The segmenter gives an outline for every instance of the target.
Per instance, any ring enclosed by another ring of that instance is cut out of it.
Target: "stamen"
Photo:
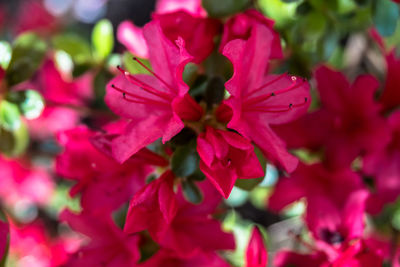
[[[119,66],[117,66],[117,69],[133,84],[144,90],[149,93],[156,96],[161,98],[170,102],[171,100],[171,96],[154,88],[140,80],[136,78],[128,72],[123,69]]]
[[[134,60],[137,62],[150,73],[164,84],[166,87],[175,92],[175,89],[164,80],[158,75],[155,73],[149,68],[144,64],[136,57],[133,57],[133,61]]]
[[[111,87],[117,91],[122,93],[123,99],[129,102],[141,104],[149,104],[161,106],[169,106],[167,103],[150,99],[140,96],[130,93],[112,84]],[[131,97],[133,98],[128,98],[127,95]],[[137,100],[134,99],[136,98]]]
[[[254,106],[246,107],[245,106],[244,111],[252,112],[256,112],[275,113],[280,113],[289,111],[295,108],[298,108],[303,106],[307,104],[308,99],[309,98],[305,97],[305,101],[303,103],[295,104],[291,103],[287,106],[281,105],[276,105],[265,107],[258,107]]]
[[[271,97],[286,93],[290,91],[298,88],[303,85],[306,82],[303,78],[299,83],[297,77],[293,76],[291,78],[292,82],[291,85],[286,88],[281,89],[268,94],[261,95],[250,99],[248,98],[255,92],[280,80],[287,75],[283,74],[268,82],[262,86],[250,93],[246,98],[246,105],[251,105],[262,102],[269,99]]]

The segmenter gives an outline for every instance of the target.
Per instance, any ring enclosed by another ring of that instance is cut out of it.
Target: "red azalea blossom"
[[[260,230],[256,227],[254,227],[247,247],[246,252],[246,267],[265,267],[267,264],[268,256]]]
[[[64,147],[63,153],[58,156],[56,162],[56,170],[58,174],[70,179],[77,180],[77,184],[70,191],[71,197],[82,192],[81,202],[83,208],[93,211],[98,209],[111,211],[116,209],[129,200],[132,195],[145,185],[145,179],[153,170],[152,165],[165,166],[168,164],[163,158],[144,148],[134,156],[121,165],[111,158],[97,150],[90,142],[90,138],[96,134],[84,127],[79,127],[58,134],[58,140]],[[84,148],[85,154],[81,153]]]
[[[374,214],[380,212],[385,204],[393,202],[397,199],[400,193],[400,112],[393,112],[387,121],[390,131],[391,129],[392,138],[390,143],[385,147],[383,149],[367,155],[363,161],[363,172],[371,178],[374,182],[374,191],[371,195],[368,201],[368,211]]]
[[[183,198],[181,190],[177,195],[173,191],[173,175],[169,170],[159,178],[148,185],[142,190],[135,195],[131,202],[126,221],[125,230],[128,233],[134,233],[147,229],[154,240],[163,247],[173,250],[179,257],[184,258],[194,256],[198,253],[210,253],[217,250],[234,249],[235,245],[232,235],[221,230],[220,222],[210,217],[221,200],[217,193],[208,182],[203,182],[202,185],[204,197],[204,201],[198,206],[188,202]]]
[[[228,20],[225,24],[221,42],[219,50],[222,52],[226,44],[230,41],[237,39],[242,39],[247,40],[251,35],[252,29],[257,25],[261,25],[265,26],[270,29],[273,36],[271,46],[270,59],[280,59],[283,57],[279,34],[273,30],[274,21],[267,18],[261,13],[258,10],[251,9],[237,15]]]
[[[356,157],[382,148],[390,141],[390,134],[387,129],[385,119],[379,115],[380,105],[374,101],[374,94],[379,85],[376,79],[370,75],[365,75],[359,76],[351,85],[342,73],[333,70],[325,66],[321,66],[315,72],[315,76],[322,106],[321,108],[309,114],[292,123],[275,128],[279,134],[281,134],[288,143],[289,147],[307,147],[313,149],[319,149],[324,148],[325,155],[324,164],[333,169],[341,168],[349,166]]]
[[[263,152],[269,160],[283,167],[290,172],[296,168],[298,160],[287,152],[283,141],[271,130],[270,125],[286,123],[295,119],[304,114],[308,108],[310,100],[309,88],[308,83],[297,77],[285,75],[265,75],[274,36],[270,28],[260,24],[255,24],[252,28],[250,38],[246,41],[238,39],[229,42],[224,48],[223,54],[230,59],[234,67],[234,73],[232,77],[225,85],[231,96],[220,109],[218,118],[225,120],[230,117],[228,128],[236,130],[245,137],[253,141]],[[230,107],[232,113],[227,112],[226,106]]]
[[[228,198],[237,178],[255,178],[262,177],[264,173],[262,168],[254,151],[254,148],[250,141],[239,135],[233,132],[214,129],[208,126],[205,133],[201,133],[197,139],[197,150],[201,159],[200,164],[200,169],[224,197]]]
[[[151,50],[160,52],[150,54],[150,61],[154,70],[153,75],[132,75],[123,71],[121,75],[111,80],[107,87],[105,100],[111,110],[122,117],[130,120],[123,133],[112,140],[112,155],[119,162],[123,162],[138,151],[161,137],[164,142],[168,141],[184,127],[182,119],[196,120],[201,117],[202,109],[187,93],[189,88],[182,80],[183,67],[193,58],[185,51],[183,39],[180,39],[174,44],[163,35],[159,21],[153,21],[145,26],[144,35]]]
[[[65,266],[71,267],[90,266],[107,266],[111,267],[130,266],[134,266],[139,259],[138,238],[137,236],[128,236],[120,229],[119,229],[108,215],[103,213],[90,213],[90,211],[82,212],[79,214],[75,214],[65,209],[60,216],[60,220],[67,222],[68,224],[73,230],[83,234],[90,238],[90,242],[86,245],[80,248],[69,260]]]

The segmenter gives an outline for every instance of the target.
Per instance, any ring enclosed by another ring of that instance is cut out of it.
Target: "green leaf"
[[[186,177],[192,175],[198,169],[199,161],[199,157],[194,147],[190,145],[186,145],[188,146],[181,146],[176,149],[173,154],[171,163],[172,167],[172,171],[174,172],[176,176],[181,177]]]
[[[4,41],[0,41],[0,65],[3,69],[7,69],[12,55],[12,48],[10,44],[8,42]]]
[[[17,105],[13,103],[3,100],[0,104],[0,125],[5,129],[11,131],[18,129],[21,125],[21,122],[20,113]]]
[[[0,151],[5,155],[9,157],[16,157],[22,154],[26,149],[29,143],[29,137],[27,128],[25,124],[21,122],[21,126],[17,129],[13,131],[6,129],[0,124]]]
[[[106,19],[102,19],[95,25],[92,34],[92,43],[95,49],[96,53],[99,58],[103,60],[104,59],[111,53],[114,47],[114,38],[113,27],[110,21]]]
[[[185,199],[194,204],[199,204],[201,203],[203,199],[203,195],[202,193],[195,183],[191,180],[183,180],[182,183],[182,188]]]
[[[94,90],[96,99],[95,104],[98,107],[105,108],[106,106],[104,101],[105,93],[105,89],[107,84],[113,76],[109,71],[105,69],[101,69],[97,74],[94,79],[93,82]]]
[[[225,82],[223,78],[219,76],[213,76],[208,82],[206,89],[205,96],[205,100],[207,104],[207,109],[212,109],[214,105],[218,104],[224,99],[224,95],[225,89],[224,82]]]
[[[40,66],[45,55],[46,49],[46,43],[33,33],[27,33],[19,36],[15,42],[13,46],[12,56],[7,70],[6,77],[9,85],[14,85],[29,79]]]
[[[52,40],[52,44],[56,50],[61,50],[65,52],[70,55],[74,62],[78,64],[82,64],[91,60],[92,59],[91,50],[90,46],[86,40],[75,34],[65,34],[56,36]]]
[[[223,17],[237,13],[243,10],[250,5],[251,0],[217,0],[219,1],[213,0],[202,0],[202,5],[206,10],[209,16],[218,18]]]
[[[277,27],[281,27],[294,20],[297,6],[302,2],[299,1],[288,3],[283,2],[280,0],[258,0],[259,5],[262,11],[269,17],[276,21],[276,23]]]
[[[383,36],[390,36],[395,32],[397,24],[397,20],[399,17],[399,9],[397,5],[393,1],[389,0],[380,0],[375,5],[375,12],[373,16],[373,20],[376,27],[379,33]]]
[[[27,90],[23,91],[25,96],[24,100],[19,106],[21,111],[25,118],[30,119],[34,119],[38,118],[41,114],[44,108],[44,100],[41,95],[37,91],[33,90]]]
[[[132,74],[148,74],[148,71],[139,64],[134,60],[133,61],[134,56],[130,53],[129,52],[125,52],[123,55],[123,59],[122,59],[124,67],[125,67],[126,71],[127,71]],[[150,68],[151,68],[150,62],[146,59],[140,59],[141,62],[146,66]]]

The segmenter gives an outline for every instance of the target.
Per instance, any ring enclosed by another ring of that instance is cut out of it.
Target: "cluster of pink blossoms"
[[[296,249],[276,251],[270,265],[278,267],[363,267],[400,266],[400,251],[395,240],[381,236],[366,226],[366,216],[380,214],[386,205],[394,204],[400,194],[400,112],[395,110],[400,106],[400,61],[394,49],[388,51],[383,40],[373,28],[369,33],[386,60],[386,77],[383,85],[373,75],[360,75],[351,83],[344,74],[324,65],[318,66],[313,73],[318,95],[311,100],[310,83],[304,78],[285,73],[276,75],[272,62],[285,60],[280,37],[274,29],[274,22],[256,10],[250,9],[230,17],[225,21],[209,18],[199,1],[159,0],[151,21],[141,28],[128,21],[121,23],[117,33],[118,39],[132,54],[140,73],[130,74],[125,65],[113,69],[115,76],[107,84],[104,101],[113,114],[93,116],[86,126],[81,119],[93,115],[86,108],[94,97],[90,84],[93,80],[93,73],[89,72],[74,80],[57,70],[53,55],[47,55],[37,74],[30,81],[16,87],[15,91],[32,88],[40,92],[47,103],[40,117],[26,122],[32,137],[39,141],[54,135],[62,149],[51,168],[58,176],[74,182],[69,192],[71,197],[79,197],[81,209],[79,214],[65,208],[58,218],[80,236],[63,235],[53,238],[43,222],[39,220],[26,226],[17,225],[9,217],[11,234],[10,253],[27,259],[21,266],[119,267],[124,266],[165,267],[231,267],[224,254],[234,251],[239,244],[233,233],[223,228],[221,221],[227,210],[224,200],[229,198],[237,180],[265,177],[265,169],[260,158],[264,158],[279,169],[281,176],[267,201],[268,210],[278,213],[294,203],[305,202],[306,208],[302,219],[309,232],[308,236],[292,232],[287,233],[296,245]],[[1,168],[0,197],[6,207],[19,203],[34,203],[40,207],[51,197],[54,185],[47,172],[25,159],[12,160],[0,157]],[[266,267],[269,260],[262,232],[255,225],[245,249],[245,267]],[[208,74],[205,66],[211,58],[218,69],[217,60],[225,60],[229,67],[230,79],[224,81],[222,68]],[[197,78],[202,75],[211,79],[206,88],[196,92],[189,76],[192,67]],[[0,221],[0,252],[6,250],[8,226]],[[300,159],[288,151],[300,149],[316,156],[317,160]],[[321,105],[307,113],[313,100]],[[123,216],[123,225],[116,224],[115,216]],[[6,73],[0,66],[0,83]],[[40,16],[43,21],[52,17]]]

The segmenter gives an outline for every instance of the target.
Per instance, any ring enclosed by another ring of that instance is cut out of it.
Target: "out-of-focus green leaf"
[[[308,0],[308,1],[314,8],[318,10],[322,10],[324,11],[329,9],[332,10],[337,10],[338,4],[338,0],[323,0],[325,1],[317,0]]]
[[[276,23],[277,27],[281,27],[288,23],[294,21],[297,6],[302,2],[300,1],[293,2],[291,3],[287,3],[283,2],[280,0],[259,0],[259,5],[262,11],[269,17],[276,21]]]
[[[66,73],[70,73],[73,71],[74,67],[74,63],[72,57],[66,52],[62,50],[59,50],[55,52],[54,57],[57,68],[62,72]]]
[[[190,202],[194,204],[199,204],[201,203],[203,199],[203,195],[202,193],[195,183],[191,180],[186,180],[186,179],[182,181],[182,188],[184,197]]]
[[[219,76],[213,76],[208,82],[205,93],[205,100],[207,104],[207,109],[212,109],[214,105],[219,104],[224,98],[225,89],[224,82],[225,82],[223,78]]]
[[[3,100],[0,104],[0,122],[1,126],[7,130],[8,130],[12,131],[17,129],[21,126],[21,122],[20,113],[17,105],[13,103]]]
[[[132,74],[148,74],[148,71],[139,64],[134,60],[133,61],[134,56],[130,53],[129,52],[125,52],[123,55],[123,59],[122,59],[124,67],[125,67],[126,71],[127,71]],[[150,62],[146,59],[140,59],[141,62],[148,67],[151,68]]]
[[[69,34],[65,34],[56,36],[52,39],[52,44],[56,50],[60,50],[64,51],[71,56],[74,62],[81,64],[90,61],[92,57],[91,54],[91,50],[90,46],[86,40],[75,34]]]
[[[208,14],[212,17],[219,17],[217,18],[223,17],[237,13],[243,10],[248,6],[250,5],[250,0],[217,0],[219,1],[211,0],[202,0],[202,5],[206,10]]]
[[[3,69],[7,69],[10,61],[11,59],[12,52],[12,48],[11,46],[8,42],[4,41],[0,41],[0,65]]]
[[[113,27],[110,21],[106,19],[103,19],[96,23],[96,24],[93,30],[92,35],[92,43],[95,49],[95,51],[98,57],[103,60],[104,59],[111,53],[114,47],[114,38]]]
[[[107,84],[113,76],[109,71],[105,69],[101,69],[96,75],[93,81],[94,90],[96,98],[95,104],[99,107],[105,107],[104,99],[105,93],[105,89]]]
[[[18,129],[11,131],[6,129],[0,124],[0,152],[9,157],[15,157],[20,155],[24,152],[27,147],[29,143],[29,137],[27,128],[25,124],[21,123],[20,127]]]
[[[29,79],[39,67],[45,55],[46,49],[46,43],[33,33],[26,33],[19,36],[16,40],[13,46],[12,56],[7,70],[6,77],[9,85],[14,85]]]
[[[395,31],[397,23],[397,19],[399,18],[399,9],[397,5],[393,1],[389,0],[379,0],[375,5],[373,19],[375,25],[380,34],[384,36],[388,36],[392,35]]]
[[[187,146],[181,146],[176,149],[173,154],[171,163],[172,167],[172,171],[174,172],[176,176],[181,177],[186,177],[192,175],[198,169],[199,161],[199,157],[194,147],[190,145],[185,145]]]
[[[318,12],[312,12],[307,15],[303,21],[302,27],[302,31],[303,31],[308,40],[312,40],[312,41],[316,40],[322,36],[325,32],[326,26],[326,18],[325,16]]]
[[[19,106],[21,111],[25,118],[30,119],[34,119],[38,118],[41,114],[44,108],[44,100],[40,94],[37,91],[33,90],[28,90],[24,91],[25,95],[25,99]]]

